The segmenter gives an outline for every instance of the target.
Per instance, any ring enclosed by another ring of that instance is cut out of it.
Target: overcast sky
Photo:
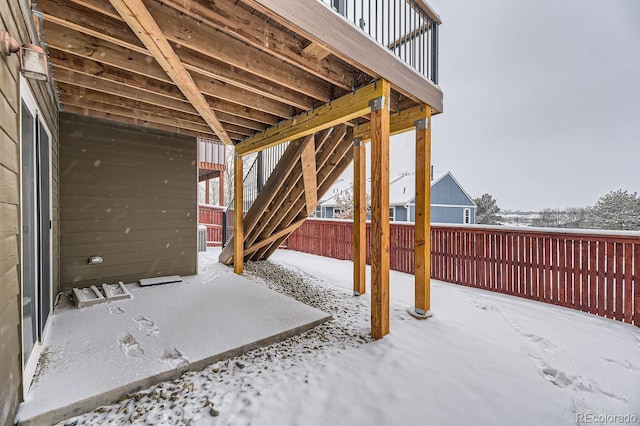
[[[487,192],[493,195],[502,209],[522,210],[592,205],[604,194],[620,188],[640,193],[640,0],[634,0],[489,0],[464,2],[443,0],[429,0],[443,20],[440,33],[440,84],[444,94],[444,113],[434,117],[432,124],[432,156],[436,171],[451,171],[473,198]],[[413,170],[413,133],[392,137],[391,174]],[[351,167],[345,177],[351,179]]]

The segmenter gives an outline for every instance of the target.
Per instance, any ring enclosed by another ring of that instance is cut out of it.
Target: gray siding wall
[[[197,148],[195,139],[101,120],[60,113],[61,182],[61,280],[63,289],[117,281],[133,282],[141,278],[168,275],[194,275],[197,271]],[[100,265],[87,265],[88,258],[95,255],[103,256],[104,262]]]
[[[455,207],[433,206],[431,210],[431,223],[447,223],[464,224],[464,211],[465,207]],[[472,208],[471,215],[471,222],[473,225],[474,214]]]
[[[407,220],[407,211],[406,207],[402,206],[395,206],[395,219],[393,220],[397,221],[406,222]]]
[[[440,180],[433,185],[431,189],[431,204],[462,205],[468,206],[473,205],[472,200],[469,199],[452,178],[447,174]]]
[[[17,55],[6,57],[0,54],[0,343],[0,425],[12,425],[19,402],[22,400],[21,324],[20,300],[21,296],[20,273],[20,185],[20,133],[19,129],[20,97],[19,63]],[[58,169],[57,108],[47,91],[45,83],[30,81],[29,85],[42,112],[42,116],[52,134],[53,216],[53,287],[54,295],[58,288],[58,249],[59,244],[58,201]],[[30,42],[26,25],[20,8],[16,0],[2,0],[0,4],[0,28],[5,29],[22,44]]]

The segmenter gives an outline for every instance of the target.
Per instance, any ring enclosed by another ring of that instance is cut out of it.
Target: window
[[[470,208],[465,208],[464,211],[464,224],[471,224],[471,212]]]
[[[395,221],[395,205],[394,207],[390,207],[389,212],[390,221]]]
[[[51,220],[52,220],[51,177],[51,134],[42,119],[36,102],[25,79],[21,75],[20,80],[21,106],[20,111],[20,144],[21,162],[20,191],[22,232],[21,237],[22,353],[22,360],[25,396],[30,384],[42,346],[46,322],[52,307],[51,287],[52,275],[51,243],[52,239]]]

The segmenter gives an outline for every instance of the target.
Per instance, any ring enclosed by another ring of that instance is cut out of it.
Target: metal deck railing
[[[391,52],[434,84],[438,84],[438,28],[440,21],[437,15],[421,0],[318,0],[326,5],[366,33]]]

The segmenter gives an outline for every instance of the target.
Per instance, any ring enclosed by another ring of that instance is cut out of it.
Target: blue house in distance
[[[431,177],[431,223],[475,224],[476,206],[472,199],[450,172],[446,172]],[[390,220],[398,222],[415,222],[415,175],[409,174],[394,177],[390,184]],[[324,200],[319,203],[315,216],[325,218],[335,218],[341,211],[336,201],[337,195],[352,189],[352,184],[341,179],[328,192]]]
[[[449,171],[433,177],[431,183],[431,223],[475,224],[475,218],[476,206],[472,199]],[[409,222],[415,222],[415,175],[404,175],[392,181],[390,188],[390,216],[392,221]]]

